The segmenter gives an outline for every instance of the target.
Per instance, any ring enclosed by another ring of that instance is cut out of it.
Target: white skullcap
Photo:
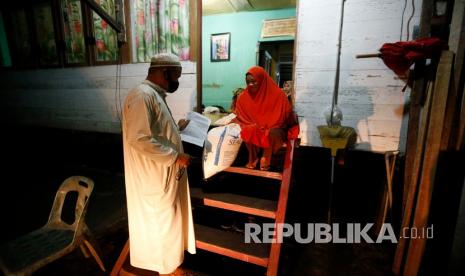
[[[160,53],[151,58],[150,68],[163,67],[181,67],[181,64],[178,57],[176,55],[169,53]]]

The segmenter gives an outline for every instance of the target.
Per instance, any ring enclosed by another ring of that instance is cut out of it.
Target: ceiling
[[[296,7],[296,0],[202,0],[202,15],[209,15],[223,13],[230,13],[246,11],[252,11],[269,10]]]

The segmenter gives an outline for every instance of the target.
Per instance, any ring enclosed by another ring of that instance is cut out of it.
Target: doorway
[[[197,69],[200,74],[198,88],[201,94],[201,103],[205,106],[222,106],[226,111],[230,108],[234,90],[245,87],[245,74],[249,68],[255,65],[263,65],[259,63],[259,45],[268,52],[269,70],[274,80],[279,81],[282,88],[284,81],[292,79],[293,41],[294,37],[290,35],[281,35],[262,37],[263,25],[265,21],[284,19],[291,19],[296,17],[296,9],[295,0],[284,0],[276,1],[262,0],[244,1],[244,5],[231,7],[232,1],[221,0],[202,1],[201,20],[201,35],[199,39],[201,47],[201,68]],[[212,52],[212,46],[221,34],[228,34],[227,42],[228,48],[228,59],[217,59]],[[273,30],[269,26],[268,31]],[[275,28],[279,27],[277,22]]]
[[[283,87],[284,83],[292,80],[293,58],[294,40],[288,40],[286,41],[275,41],[259,42],[259,54],[258,65],[264,68],[273,79],[279,86],[279,87]]]

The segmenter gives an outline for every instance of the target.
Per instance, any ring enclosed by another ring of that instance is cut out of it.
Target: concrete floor
[[[73,175],[84,175],[93,179],[96,186],[91,197],[87,213],[87,221],[97,240],[108,272],[112,268],[128,236],[120,136],[110,134],[94,134],[38,128],[13,127],[15,137],[2,137],[2,143],[5,147],[4,156],[8,162],[3,176],[4,190],[2,194],[1,215],[8,223],[0,242],[5,242],[42,226],[47,219],[56,189],[66,177]],[[298,244],[292,240],[284,240],[280,263],[280,275],[390,275],[390,267],[394,246],[390,244]],[[326,218],[327,204],[327,185],[329,173],[329,161],[327,152],[321,149],[301,148],[295,155],[294,181],[289,199],[287,218],[288,223],[301,223],[324,222]],[[366,180],[355,176],[362,170],[355,166],[358,157],[348,156],[345,166],[338,167],[337,179],[341,179],[335,184],[334,207],[334,222],[359,222],[372,221],[375,211],[377,188],[370,187],[383,176],[372,169]],[[185,267],[197,271],[199,275],[264,275],[264,268],[199,250],[196,255],[186,255]],[[76,251],[40,269],[35,275],[106,275],[98,267],[92,258],[86,259],[78,249]],[[203,185],[206,183],[198,183],[199,175],[194,165],[190,172],[192,185]],[[194,220],[202,220],[202,208],[195,208]],[[200,150],[187,147],[196,156]],[[220,188],[208,186],[206,191]],[[239,185],[234,188],[239,190],[244,188]],[[373,197],[365,195],[373,192]],[[311,177],[307,176],[310,167]],[[350,190],[347,184],[353,185]]]

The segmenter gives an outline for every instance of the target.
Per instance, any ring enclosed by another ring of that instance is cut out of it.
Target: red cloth
[[[436,54],[439,54],[442,50],[447,48],[447,44],[443,41],[437,38],[426,38],[424,39],[420,39],[413,41],[390,43],[383,44],[380,50],[382,59],[386,66],[392,70],[398,75],[404,75],[413,63],[422,59],[431,58]]]
[[[241,137],[243,141],[248,142],[260,147],[265,148],[270,146],[268,138],[269,130],[275,128],[286,128],[291,126],[288,133],[288,139],[297,138],[299,131],[298,124],[293,122],[295,117],[290,104],[285,94],[268,75],[262,67],[254,66],[248,70],[247,74],[251,74],[257,82],[258,86],[258,90],[256,94],[250,93],[247,86],[237,99],[235,112],[237,116],[237,120],[241,127]]]

